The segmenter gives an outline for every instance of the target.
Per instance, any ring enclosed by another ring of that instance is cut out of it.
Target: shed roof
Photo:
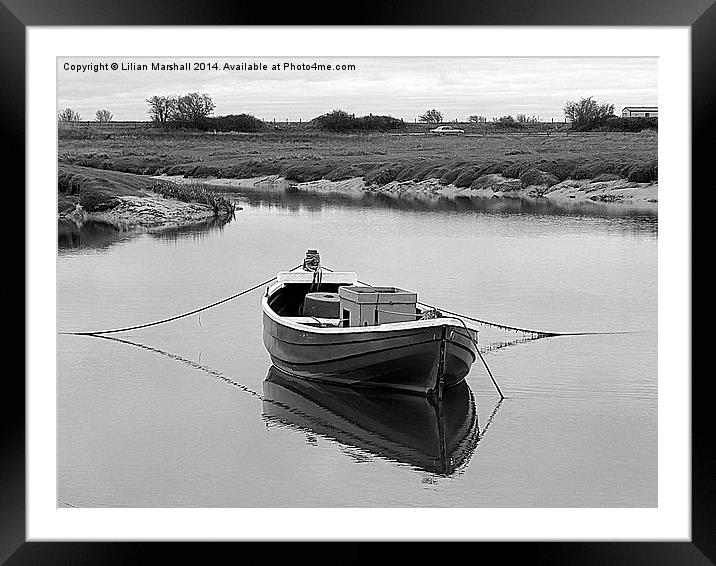
[[[631,106],[629,107],[624,107],[623,110],[644,111],[653,111],[658,110],[658,106]]]

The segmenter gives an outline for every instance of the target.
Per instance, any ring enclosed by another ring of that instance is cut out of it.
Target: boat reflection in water
[[[419,469],[443,476],[451,475],[467,464],[481,437],[473,393],[465,381],[444,390],[441,400],[414,394],[373,389],[357,390],[346,386],[314,382],[293,377],[272,366],[263,384],[263,416],[266,421],[313,433],[391,460],[407,464]]]

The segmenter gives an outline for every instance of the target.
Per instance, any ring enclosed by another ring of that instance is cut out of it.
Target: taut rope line
[[[361,446],[367,441],[346,428],[342,428],[330,421],[314,415],[280,401],[269,398],[217,370],[181,356],[177,354],[173,354],[154,347],[120,338],[93,334],[92,337],[120,343],[132,346],[164,356],[215,377],[247,393],[254,398],[281,408],[286,411],[300,416],[330,431],[340,432],[352,441],[352,443],[338,440],[324,433],[318,432],[321,437],[346,445]],[[478,443],[482,440],[500,406],[502,399],[495,406],[482,431],[478,430]],[[397,461],[384,453],[379,445],[372,441],[371,447],[379,457],[393,461]],[[271,418],[264,415],[263,420],[270,420]],[[467,466],[468,458],[461,466]],[[76,505],[66,504],[72,507]]]
[[[123,332],[156,326],[190,316],[212,308],[232,300],[253,291],[270,283],[276,279],[276,276],[273,277],[235,294],[210,304],[185,313],[159,320],[143,324],[113,329],[95,331],[75,332],[60,332],[57,334],[66,335],[73,335],[88,336],[108,334]],[[299,265],[289,271],[293,271],[303,266]]]
[[[61,335],[71,335],[88,336],[118,333],[156,326],[184,318],[210,309],[249,293],[276,280],[276,275],[270,278],[242,291],[220,300],[196,309],[178,315],[147,323],[119,328],[83,332],[73,331],[57,332]],[[448,310],[418,301],[420,305],[455,316],[460,319],[465,319],[488,326],[530,334],[538,338],[545,337],[564,336],[623,334],[632,333],[628,331],[602,332],[555,332],[534,330],[495,323]],[[320,285],[320,268],[331,272],[335,270],[315,264],[320,260],[316,257],[310,257],[301,264],[294,267],[290,271],[294,271],[300,268],[315,270],[314,277],[314,286],[316,282]],[[366,282],[357,280],[361,284],[371,286]]]
[[[488,374],[492,381],[497,391],[500,396],[501,400],[505,398],[481,352],[477,342],[470,333],[470,329],[462,318],[456,315],[455,320],[459,321],[466,330],[465,336],[475,345],[476,352],[486,369]],[[394,311],[390,311],[376,308],[377,311],[389,314],[400,315],[405,315],[405,313]],[[421,317],[424,315],[412,315]],[[461,335],[463,333],[457,332]]]
[[[418,304],[428,308],[460,318],[465,319],[485,325],[506,330],[516,331],[534,335],[540,338],[544,337],[567,336],[594,335],[604,335],[627,334],[634,333],[637,331],[597,331],[575,332],[558,332],[537,330],[505,325],[477,318],[452,311],[423,302],[417,301]],[[357,282],[363,285],[372,286],[372,284],[357,279]],[[333,272],[332,269],[322,266],[326,271]]]
[[[484,320],[454,312],[418,301],[419,304],[454,316],[482,324],[488,326],[509,330],[517,331],[542,337],[572,336],[589,335],[610,335],[635,333],[637,331],[595,331],[573,332],[564,332],[542,331],[505,325]]]
[[[481,352],[477,342],[472,336],[468,327],[464,320],[457,318],[462,324],[466,331],[467,336],[471,341],[474,345],[477,353],[486,369],[488,374],[494,385],[502,401],[505,397],[495,379],[492,373]]]

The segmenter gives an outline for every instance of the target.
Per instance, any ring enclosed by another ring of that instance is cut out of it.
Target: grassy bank
[[[178,185],[173,183],[162,180],[154,183],[150,188],[153,193],[160,195],[165,198],[174,199],[187,203],[197,203],[202,204],[211,209],[216,217],[234,216],[236,205],[221,195],[208,190],[203,184],[195,183]]]
[[[368,184],[383,184],[395,181],[420,181],[433,178],[458,187],[470,187],[486,175],[497,174],[529,184],[537,180],[548,185],[569,179],[592,179],[609,176],[636,182],[651,182],[657,180],[657,135],[652,132],[630,133],[501,133],[444,137],[421,134],[336,134],[317,132],[278,132],[257,134],[208,134],[169,132],[162,134],[110,134],[87,139],[60,135],[59,157],[60,163],[146,175],[169,174],[197,178],[244,178],[275,174],[297,183],[323,179],[335,181],[362,176]]]
[[[80,204],[86,212],[95,212],[110,209],[120,203],[122,197],[132,197],[143,198],[147,196],[146,191],[155,184],[154,180],[138,175],[114,171],[98,170],[84,167],[60,164],[58,172],[58,209],[60,213],[74,209],[76,204]]]
[[[194,224],[214,218],[226,221],[233,218],[235,206],[232,202],[196,183],[178,185],[168,181],[161,181],[137,174],[71,165],[60,164],[58,175],[58,213],[61,218],[79,224],[89,220],[105,223],[120,229],[142,227],[146,228],[177,227]]]

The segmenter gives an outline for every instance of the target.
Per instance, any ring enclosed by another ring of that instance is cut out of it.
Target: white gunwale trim
[[[269,297],[285,284],[277,283],[270,287],[267,295],[262,298],[262,307],[264,314],[277,323],[283,326],[294,329],[298,331],[320,334],[354,334],[372,332],[386,332],[398,330],[407,330],[434,327],[446,325],[452,325],[462,328],[463,324],[460,319],[452,317],[448,317],[410,322],[392,323],[381,324],[377,326],[320,328],[292,321],[275,313],[268,304]]]
[[[357,275],[353,272],[324,271],[321,272],[321,280],[325,283],[344,283],[352,285],[357,285]],[[282,271],[278,273],[276,278],[278,283],[305,282],[311,282],[315,272],[307,271],[300,271]]]

